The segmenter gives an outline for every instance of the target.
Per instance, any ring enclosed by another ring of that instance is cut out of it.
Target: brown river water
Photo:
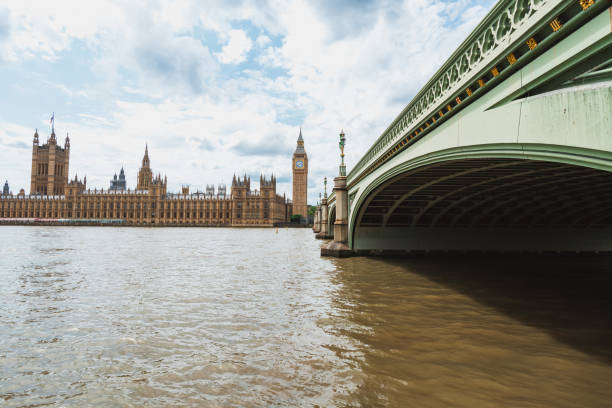
[[[612,407],[612,259],[599,256],[487,257],[392,259],[355,258],[339,260],[320,258],[320,243],[308,229],[267,229],[24,227],[0,227],[0,407],[155,407],[178,406],[227,407]]]

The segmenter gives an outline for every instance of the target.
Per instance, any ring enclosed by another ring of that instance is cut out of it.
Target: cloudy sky
[[[148,142],[152,169],[168,176],[170,191],[177,191],[181,184],[190,184],[192,191],[223,182],[230,184],[233,173],[247,173],[258,180],[259,173],[278,175],[278,192],[291,195],[291,157],[301,125],[310,162],[309,201],[315,203],[324,177],[337,174],[338,157],[337,136],[342,127],[347,135],[346,160],[350,168],[495,3],[490,0],[387,0],[286,0],[240,0],[78,1],[0,0],[0,177],[8,179],[12,190],[29,189],[32,136],[36,127],[44,141],[50,133],[49,118],[55,111],[57,133],[63,141],[67,131],[71,138],[70,177],[87,175],[89,187],[107,187],[114,172],[124,165],[129,186],[133,188],[145,146]]]

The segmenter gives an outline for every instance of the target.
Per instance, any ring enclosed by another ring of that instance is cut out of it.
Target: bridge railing
[[[359,180],[405,145],[411,143],[458,111],[459,105],[468,103],[476,99],[498,82],[539,53],[533,50],[543,41],[556,36],[563,26],[580,13],[584,12],[596,4],[607,3],[604,0],[500,0],[483,20],[434,75],[375,142],[350,172],[348,176],[349,186]],[[564,21],[558,18],[564,12]]]

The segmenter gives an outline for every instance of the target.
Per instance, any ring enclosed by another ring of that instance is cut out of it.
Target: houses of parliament
[[[33,135],[30,194],[26,195],[23,188],[18,194],[12,194],[6,181],[0,199],[0,223],[26,223],[39,221],[66,224],[101,224],[180,226],[272,226],[290,221],[293,214],[307,215],[307,160],[301,129],[292,161],[294,202],[277,193],[275,176],[259,176],[259,190],[252,190],[250,176],[233,177],[230,191],[223,185],[219,185],[215,191],[214,185],[208,185],[205,192],[190,192],[188,187],[182,187],[181,193],[168,193],[167,188],[167,177],[153,174],[147,145],[142,159],[135,189],[128,189],[123,169],[112,179],[108,189],[87,188],[87,178],[69,178],[70,139],[67,135],[63,147],[59,145],[53,128],[46,143],[40,144],[38,130]]]

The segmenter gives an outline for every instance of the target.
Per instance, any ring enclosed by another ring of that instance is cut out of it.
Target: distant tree
[[[308,216],[313,218],[316,211],[317,207],[315,206],[309,206],[308,209]]]
[[[302,219],[302,215],[300,214],[293,214],[291,217],[291,222],[294,223],[300,223],[301,219]]]

